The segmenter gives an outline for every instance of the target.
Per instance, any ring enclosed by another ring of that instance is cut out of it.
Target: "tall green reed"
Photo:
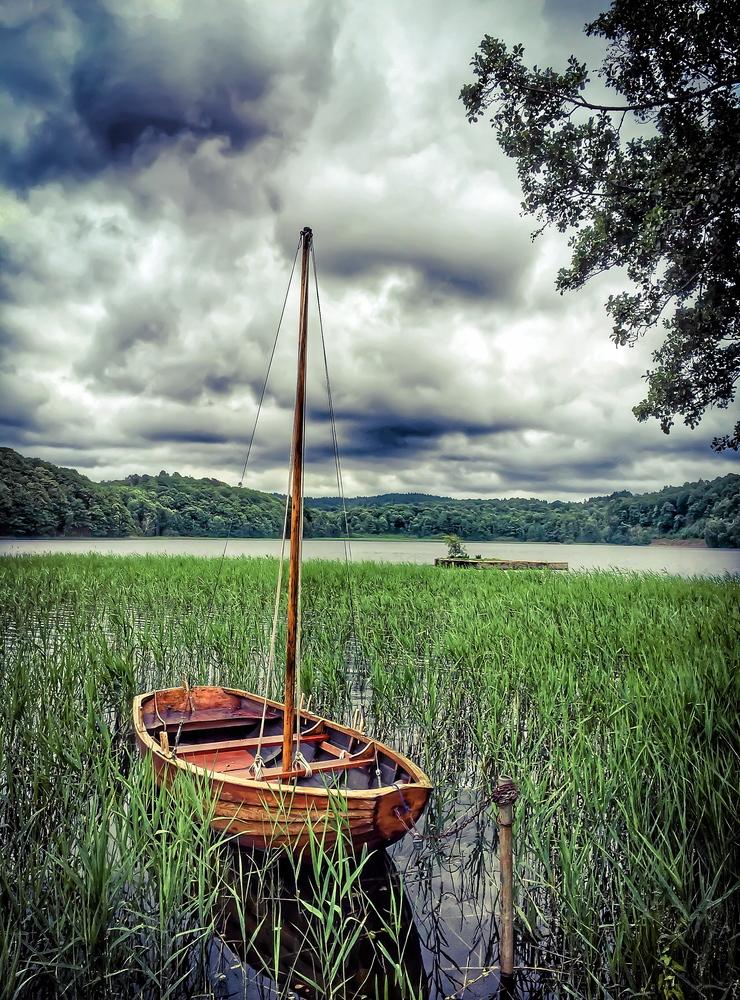
[[[348,722],[358,689],[366,692],[367,730],[417,759],[437,785],[428,820],[443,826],[457,817],[459,788],[486,789],[496,773],[513,773],[521,787],[516,834],[520,935],[540,963],[558,971],[563,988],[588,996],[627,996],[668,989],[668,981],[701,994],[737,975],[737,875],[738,582],[729,580],[679,580],[652,575],[460,573],[421,567],[360,565],[353,570],[354,617],[339,564],[308,563],[304,580],[304,689],[313,696],[313,709]],[[91,989],[156,990],[155,981],[166,976],[171,994],[190,988],[199,973],[195,956],[213,930],[212,906],[223,885],[223,849],[207,837],[193,798],[157,794],[130,741],[130,701],[135,691],[190,681],[264,690],[275,572],[272,560],[202,560],[174,557],[111,558],[87,556],[8,559],[0,564],[0,605],[4,635],[0,714],[0,904],[13,918],[0,926],[0,984],[8,997]],[[329,961],[330,943],[311,943]],[[268,693],[280,697],[279,670]],[[285,638],[278,636],[278,665]]]

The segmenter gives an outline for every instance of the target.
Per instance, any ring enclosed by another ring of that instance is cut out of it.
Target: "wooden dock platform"
[[[568,562],[563,562],[528,560],[516,560],[493,558],[481,558],[437,557],[433,565],[448,568],[497,569],[506,570],[531,569],[568,570]]]

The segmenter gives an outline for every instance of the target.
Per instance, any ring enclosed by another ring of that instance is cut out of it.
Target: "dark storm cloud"
[[[612,457],[588,459],[574,463],[562,460],[557,463],[558,474],[564,492],[581,489],[584,483],[609,481],[619,470],[622,458]],[[521,487],[539,492],[546,490],[553,477],[553,467],[549,465],[536,468],[528,467],[523,469],[517,464],[509,464],[502,462],[497,469],[498,474],[507,480],[514,479]]]
[[[28,433],[42,428],[43,424],[39,410],[48,397],[42,388],[23,376],[13,365],[0,367],[0,425],[3,437],[9,441],[19,441]]]
[[[83,179],[110,166],[126,167],[155,157],[162,146],[179,136],[195,144],[207,137],[223,139],[225,155],[239,154],[269,134],[281,134],[286,129],[267,100],[276,81],[284,78],[297,54],[289,43],[281,60],[266,49],[257,9],[233,0],[220,2],[217,17],[207,6],[190,5],[186,17],[168,14],[166,5],[152,5],[147,9],[95,0],[70,0],[42,5],[39,13],[7,20],[0,34],[0,84],[5,90],[9,104],[0,144],[0,169],[6,184],[21,190],[57,178]],[[332,21],[322,4],[316,6],[300,56],[292,67],[296,103],[318,94],[328,81],[331,62],[325,50],[332,38]]]
[[[23,268],[20,262],[16,260],[11,246],[0,235],[0,303],[13,301],[17,294],[14,283],[23,274]],[[0,327],[0,337],[3,331]]]
[[[23,408],[23,400],[20,405],[18,399],[11,396],[3,399],[0,403],[0,427],[4,440],[11,443],[15,442],[20,443],[25,440],[29,431],[39,429],[39,423],[36,414]]]
[[[203,391],[217,396],[225,396],[230,394],[236,387],[239,382],[239,380],[233,372],[230,374],[217,374],[209,373],[204,377],[202,386]]]
[[[438,450],[442,439],[450,435],[461,435],[468,440],[526,429],[527,425],[515,420],[487,423],[483,418],[477,421],[460,417],[433,417],[419,415],[412,419],[399,408],[399,412],[342,414],[341,421],[343,432],[341,452],[348,458],[361,458],[368,455],[380,455],[386,460],[400,456],[417,455],[425,451]]]
[[[431,446],[438,438],[454,429],[433,421],[419,419],[411,423],[368,423],[359,428],[355,427],[349,443],[345,444],[344,451],[348,455],[382,454],[386,457],[394,456],[397,452],[415,453]],[[460,427],[460,433],[470,434],[472,430]],[[475,429],[479,434],[481,429]]]
[[[6,326],[0,324],[0,358],[6,355],[12,355],[17,346],[17,339],[14,333]]]
[[[508,297],[517,270],[521,265],[515,254],[488,255],[484,257],[471,254],[460,254],[457,242],[443,242],[436,247],[418,245],[417,234],[410,229],[397,239],[388,238],[386,242],[373,246],[370,241],[360,238],[353,244],[346,240],[327,240],[328,251],[322,246],[321,268],[341,279],[352,279],[362,275],[375,275],[409,269],[416,278],[402,293],[407,300],[418,300],[421,296],[431,294],[439,298],[455,297],[479,299]]]
[[[90,374],[117,387],[132,390],[145,388],[149,375],[145,366],[136,365],[136,349],[141,345],[154,345],[163,352],[176,333],[179,313],[176,304],[166,298],[151,294],[126,302],[126,308],[119,310],[98,326],[96,339],[89,353],[77,366],[81,374]]]
[[[254,346],[252,363],[236,364],[249,350],[249,345],[239,345],[240,349],[225,355],[215,349],[204,356],[200,345],[193,349],[185,348],[185,336],[194,326],[191,314],[184,315],[176,296],[158,297],[154,294],[143,294],[136,298],[131,296],[116,304],[113,314],[97,326],[97,334],[90,350],[75,363],[75,369],[83,379],[102,391],[115,392],[184,404],[214,399],[224,404],[232,398],[258,398],[262,391],[266,364],[262,347]],[[268,401],[277,398],[269,389],[266,395]],[[293,397],[283,392],[286,402]],[[185,440],[180,435],[175,440]]]
[[[139,432],[142,441],[205,444],[224,444],[230,440],[230,435],[223,432],[209,430],[205,428],[193,425],[180,427],[175,426],[165,427],[142,427]]]

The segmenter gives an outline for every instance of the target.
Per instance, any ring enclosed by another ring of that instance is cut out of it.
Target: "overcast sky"
[[[163,469],[238,481],[300,228],[312,225],[346,492],[350,495],[412,490],[458,496],[582,497],[626,488],[636,492],[739,470],[737,455],[714,456],[708,442],[730,425],[727,412],[710,414],[694,433],[681,426],[665,437],[656,422],[637,424],[630,409],[644,395],[642,379],[657,338],[632,350],[613,347],[602,303],[626,285],[616,272],[561,298],[553,279],[568,257],[565,239],[553,233],[531,243],[532,219],[520,217],[517,177],[486,122],[468,125],[458,95],[474,51],[485,32],[523,44],[533,62],[562,64],[570,51],[597,61],[600,47],[580,30],[604,5],[576,0],[274,2],[170,0],[3,0],[0,51],[0,207],[3,271],[0,341],[0,443],[103,479]],[[295,281],[245,483],[261,490],[285,490],[293,391],[297,296]],[[336,494],[318,340],[311,341],[308,494]]]

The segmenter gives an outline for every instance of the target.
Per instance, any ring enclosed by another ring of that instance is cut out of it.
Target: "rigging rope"
[[[299,239],[295,253],[279,318],[258,403],[257,411],[251,433],[239,483],[240,488],[244,481],[254,442],[258,423],[265,396],[270,373],[286,308],[288,298],[295,270],[296,263],[301,243]],[[235,517],[234,513],[230,518],[223,550],[221,556],[217,573],[210,596],[206,621],[210,621],[216,593],[222,572],[228,545],[231,538]]]
[[[355,644],[358,639],[357,622],[350,572],[351,548],[348,518],[339,453],[338,439],[325,340],[314,245],[313,241],[310,250],[316,296],[329,415],[338,493],[341,500],[344,529],[343,541],[352,633]],[[302,556],[304,525],[304,505],[302,501],[301,505],[298,570],[299,575],[297,616],[295,717],[296,735],[296,752],[292,760],[310,776],[311,768],[301,751],[301,718],[302,696],[301,673],[301,594]],[[295,253],[259,399],[239,485],[244,482],[255,438],[289,294],[303,237],[302,233]],[[288,521],[289,501],[292,485],[291,477],[289,477],[278,570],[278,574],[268,657],[265,698],[269,692],[274,673],[275,651]],[[207,617],[210,622],[214,602],[235,520],[233,514],[230,519],[217,573],[210,596]],[[264,761],[261,754],[267,705],[264,701],[255,757],[250,769],[258,781],[264,768]],[[305,469],[305,448],[302,457],[302,476]],[[304,395],[303,415],[305,427],[306,400]]]
[[[288,519],[289,503],[291,488],[291,476],[289,472],[288,490],[287,488],[280,555],[273,616],[270,640],[262,714],[259,732],[258,742],[254,759],[249,769],[256,780],[260,780],[264,769],[264,761],[261,754],[267,707],[267,697],[270,692],[274,673],[275,651],[281,593]]]
[[[410,814],[412,810],[403,794],[402,785],[397,782],[392,782],[399,794],[401,805],[393,809],[393,814],[406,826],[406,831],[412,833],[412,839],[415,845],[419,845],[425,842],[435,842],[447,839],[460,833],[487,811],[491,804],[502,805],[514,804],[518,797],[518,788],[513,781],[509,780],[500,783],[487,795],[479,805],[448,827],[436,833],[421,833]]]
[[[343,538],[349,603],[352,634],[355,644],[359,644],[359,637],[356,612],[350,568],[352,558],[350,534],[340,458],[334,406],[329,371],[317,273],[314,238],[311,247],[311,255],[314,279],[324,368],[324,373],[327,396],[338,493],[341,500],[345,534]]]

